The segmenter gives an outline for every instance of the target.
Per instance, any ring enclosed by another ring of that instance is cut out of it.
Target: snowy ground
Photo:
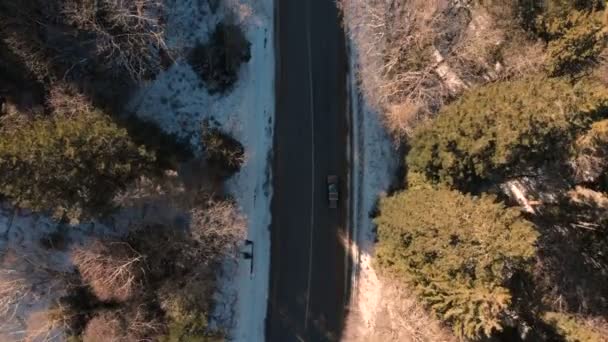
[[[251,44],[251,60],[240,68],[239,80],[234,88],[225,95],[209,95],[201,85],[201,81],[186,62],[181,60],[159,76],[155,81],[143,88],[133,104],[139,117],[158,123],[166,131],[191,140],[194,146],[198,146],[201,123],[206,119],[212,119],[242,143],[246,150],[246,161],[240,172],[227,182],[228,190],[237,200],[248,221],[248,239],[254,242],[254,262],[252,275],[250,262],[241,259],[237,267],[228,267],[222,279],[224,285],[218,298],[221,324],[230,326],[232,340],[252,342],[264,340],[264,321],[266,313],[270,251],[270,199],[272,195],[269,160],[273,141],[274,91],[273,0],[232,0],[222,1],[217,11],[212,12],[206,0],[175,0],[168,21],[169,45],[175,47],[192,47],[195,43],[207,41],[210,32],[220,20],[228,18],[243,26]]]
[[[131,103],[132,108],[141,118],[158,123],[166,131],[191,140],[193,146],[199,146],[199,134],[203,120],[212,119],[244,145],[246,150],[246,161],[240,172],[226,183],[227,189],[237,200],[248,221],[248,239],[255,242],[253,273],[249,261],[241,260],[236,264],[228,265],[220,280],[224,284],[219,294],[218,323],[228,328],[234,341],[263,341],[268,285],[270,234],[269,235],[271,186],[269,158],[272,149],[274,110],[274,81],[273,0],[171,0],[167,20],[168,45],[177,49],[187,49],[199,42],[207,41],[210,33],[220,20],[229,20],[244,27],[251,46],[251,60],[241,67],[238,81],[234,88],[224,95],[209,95],[198,77],[182,59],[158,76],[156,80],[143,86]],[[122,235],[135,222],[171,223],[184,221],[183,214],[169,200],[154,202],[132,203],[105,221],[63,226],[46,216],[15,210],[9,205],[0,204],[0,261],[16,269],[2,269],[1,277],[26,276],[33,287],[24,286],[15,298],[19,304],[15,312],[4,313],[0,322],[0,341],[15,341],[25,339],[37,330],[44,331],[46,327],[36,325],[46,321],[36,313],[44,311],[52,300],[62,295],[65,285],[57,275],[69,273],[73,268],[68,254],[73,244],[81,244],[90,236]],[[69,230],[69,239],[63,246],[53,246],[48,249],[40,248],[41,241],[47,241],[49,236],[61,229]],[[220,4],[213,12],[208,4],[213,2]],[[4,289],[0,283],[0,293]]]
[[[11,289],[10,311],[2,311],[8,307],[0,305],[0,341],[61,341],[63,336],[60,329],[49,329],[48,320],[45,315],[51,303],[65,294],[67,277],[75,270],[70,257],[71,250],[76,246],[84,244],[92,236],[102,237],[123,236],[133,224],[186,222],[182,212],[166,206],[164,200],[157,203],[148,201],[145,205],[135,205],[124,208],[102,222],[97,220],[75,225],[59,222],[45,215],[34,213],[27,210],[19,210],[6,203],[0,203],[0,292]],[[14,288],[6,287],[10,280],[20,286]],[[53,236],[63,236],[59,241]]]
[[[380,197],[385,195],[387,191],[394,182],[395,173],[398,167],[398,154],[392,141],[381,121],[380,113],[368,106],[359,92],[356,81],[357,74],[350,74],[350,83],[353,118],[353,159],[352,164],[353,190],[353,213],[352,224],[354,228],[352,252],[354,260],[352,286],[353,302],[357,307],[353,309],[359,312],[366,325],[373,325],[382,296],[381,289],[381,284],[372,266],[373,250],[375,238],[375,226],[372,220],[372,214]],[[356,49],[351,48],[350,70],[357,70]]]

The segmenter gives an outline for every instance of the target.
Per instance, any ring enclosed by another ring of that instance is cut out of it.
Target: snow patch
[[[354,260],[352,285],[353,301],[358,305],[356,309],[360,314],[366,326],[374,326],[379,313],[382,296],[382,285],[372,265],[376,235],[375,226],[372,220],[372,215],[377,205],[379,198],[383,196],[393,183],[395,174],[398,167],[398,154],[391,138],[382,123],[381,114],[366,102],[356,86],[357,55],[351,43],[350,70],[354,70],[350,75],[349,86],[351,90],[352,112],[353,166],[351,171],[353,176],[353,223],[354,231],[352,251]]]
[[[254,242],[252,267],[249,260],[239,259],[238,266],[228,262],[219,278],[221,288],[218,294],[217,316],[218,324],[229,327],[231,338],[235,341],[264,341],[264,331],[267,301],[270,259],[270,200],[272,196],[270,158],[273,140],[274,114],[274,46],[273,39],[274,7],[273,0],[235,0],[223,1],[215,10],[208,5],[213,1],[175,0],[168,18],[168,42],[171,47],[193,47],[196,43],[208,41],[210,33],[218,22],[224,19],[235,21],[242,26],[251,45],[251,60],[241,66],[238,83],[228,93],[211,95],[204,89],[204,85],[185,60],[180,59],[171,67],[159,75],[156,80],[143,87],[130,105],[140,118],[157,123],[164,130],[190,142],[197,152],[200,147],[200,130],[204,120],[211,119],[245,146],[246,161],[239,172],[227,181],[226,187],[229,193],[235,197],[248,222],[248,239]]]

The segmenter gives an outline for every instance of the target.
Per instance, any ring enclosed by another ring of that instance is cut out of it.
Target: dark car
[[[339,199],[338,181],[338,177],[335,175],[329,175],[327,178],[328,194],[329,208],[333,209],[337,208],[338,199]]]

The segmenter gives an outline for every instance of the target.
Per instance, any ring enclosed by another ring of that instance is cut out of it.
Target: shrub
[[[501,329],[511,304],[511,292],[504,284],[517,272],[523,269],[535,253],[534,245],[537,235],[532,225],[521,217],[517,210],[506,208],[490,196],[471,197],[452,190],[419,186],[385,199],[380,202],[380,214],[375,221],[378,226],[378,243],[376,251],[377,262],[381,269],[411,285],[424,302],[441,318],[451,323],[455,332],[462,337],[474,338]]]
[[[533,78],[528,80],[499,82],[471,90],[459,100],[444,108],[435,120],[415,132],[407,159],[409,170],[425,174],[430,181],[465,187],[470,182],[513,174],[519,167],[562,157],[563,149],[571,139],[575,131],[588,125],[590,121],[604,112],[608,103],[608,90],[600,84],[582,81],[574,86],[562,79]]]
[[[91,317],[91,314],[100,303],[97,298],[93,295],[88,287],[79,284],[76,287],[71,285],[66,289],[68,293],[52,303],[50,309],[45,313],[46,319],[46,327],[48,331],[55,329],[60,327],[67,336],[79,336],[85,328],[87,323]]]
[[[202,130],[202,143],[207,161],[210,165],[218,167],[223,173],[227,173],[229,175],[239,170],[244,161],[244,149],[240,142],[224,132],[216,128],[210,127],[208,123],[204,123]]]
[[[134,304],[121,309],[101,311],[89,321],[82,335],[82,342],[99,342],[112,341],[120,342],[143,341],[158,341],[157,337],[162,333],[162,325],[146,305],[134,303]]]
[[[608,167],[608,118],[593,124],[589,130],[577,138],[573,147],[573,163],[576,183],[587,182],[594,182],[604,175]]]
[[[211,300],[214,288],[213,275],[206,273],[193,276],[186,280],[182,287],[177,283],[168,283],[159,294],[161,306],[165,313],[165,317],[167,321],[167,334],[160,339],[164,342],[195,341],[207,342],[218,341],[224,341],[220,333],[211,331],[208,326],[209,319],[208,315],[211,309]]]
[[[103,312],[98,314],[89,321],[82,336],[82,341],[85,342],[124,341],[126,342],[126,330],[120,319],[115,312]]]
[[[246,218],[241,214],[233,201],[227,200],[208,200],[204,205],[194,208],[190,212],[191,218],[191,222],[190,226],[192,239],[198,243],[201,249],[200,253],[209,258],[225,257],[234,253],[238,244],[246,236]]]
[[[236,25],[220,23],[216,27],[212,35],[209,43],[197,45],[190,54],[189,61],[194,70],[206,84],[208,91],[212,93],[226,91],[237,81],[239,69],[242,63],[249,61],[250,57],[250,42],[248,42],[242,29]]]
[[[592,327],[586,325],[577,317],[565,313],[555,312],[547,312],[542,317],[547,323],[555,327],[558,333],[563,337],[566,342],[599,342],[604,341],[604,337]]]
[[[143,257],[133,249],[128,243],[96,240],[86,246],[77,248],[73,251],[72,256],[73,263],[78,269],[85,283],[89,285],[96,297],[103,301],[125,301],[131,299],[143,291],[142,285],[144,273],[143,266]]]
[[[144,173],[151,171],[154,156],[132,142],[126,132],[98,113],[90,113],[68,118],[61,115],[49,120],[38,120],[0,134],[0,192],[10,198],[16,205],[37,210],[54,210],[57,215],[79,216],[84,211],[88,213],[94,209],[105,209],[116,192]]]

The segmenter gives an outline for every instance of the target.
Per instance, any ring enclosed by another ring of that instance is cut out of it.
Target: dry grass
[[[377,289],[360,289],[362,295],[367,295],[366,291],[381,291],[380,302],[376,303],[376,314],[371,321],[365,322],[362,318],[362,313],[356,309],[350,311],[346,324],[344,342],[399,342],[403,341],[414,342],[454,342],[458,341],[448,328],[430,314],[404,285],[383,277]]]
[[[402,134],[404,132],[409,136],[412,132],[413,128],[417,122],[421,120],[421,109],[422,105],[408,100],[403,103],[390,106],[385,115],[385,125],[390,133],[394,135]]]
[[[141,293],[143,285],[142,284],[144,273],[143,256],[138,253],[127,243],[98,240],[96,240],[83,247],[76,248],[72,253],[72,260],[74,264],[78,269],[85,283],[91,286],[93,292],[101,301],[125,301],[134,297]]]

